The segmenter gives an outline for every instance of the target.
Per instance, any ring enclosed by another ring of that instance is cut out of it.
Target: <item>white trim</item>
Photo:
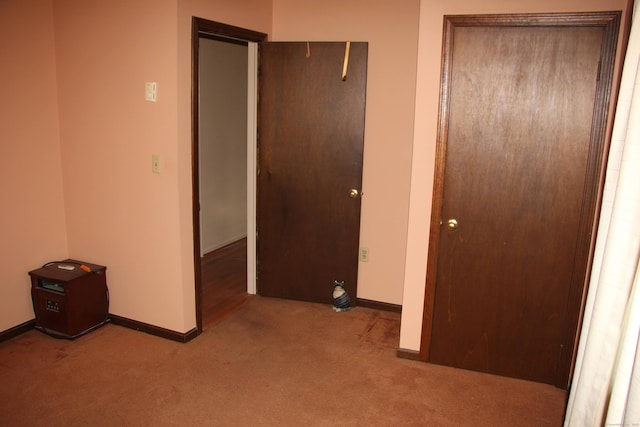
[[[257,234],[256,223],[256,194],[257,172],[257,91],[258,44],[253,42],[248,42],[248,67],[247,134],[247,247],[247,292],[250,294],[256,294],[257,290],[256,279],[257,274],[256,267],[256,238]]]

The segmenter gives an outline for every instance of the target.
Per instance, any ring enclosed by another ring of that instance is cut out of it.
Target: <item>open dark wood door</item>
[[[606,112],[608,107],[619,19],[616,13],[574,15],[446,17],[446,26],[441,115],[423,335],[422,352],[431,362],[567,387],[570,372],[586,275],[605,143]]]
[[[331,304],[334,280],[343,281],[352,301],[356,298],[359,241],[367,59],[367,43],[351,43],[346,56],[347,42],[269,42],[259,44],[258,165],[258,238],[257,251],[258,271],[257,288],[260,295]],[[342,73],[346,63],[347,70],[345,80]]]

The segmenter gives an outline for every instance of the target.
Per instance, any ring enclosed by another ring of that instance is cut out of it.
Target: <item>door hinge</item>
[[[562,357],[564,348],[564,344],[560,344],[559,352],[558,357],[560,360]]]
[[[560,379],[560,375],[562,375],[561,369],[564,350],[564,344],[560,344],[559,352],[558,355],[558,359],[554,375],[555,382],[558,383]],[[564,388],[569,391],[571,384],[572,379],[569,373],[566,384],[556,384],[556,386]]]
[[[601,69],[602,61],[599,61],[598,64],[597,76],[597,80],[595,81],[600,81]]]

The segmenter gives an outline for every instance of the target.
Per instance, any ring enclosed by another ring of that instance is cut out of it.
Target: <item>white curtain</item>
[[[603,202],[591,276],[576,364],[565,420],[565,427],[608,426],[640,426],[640,360],[639,345],[640,323],[640,272],[639,268],[640,246],[640,77],[638,70],[640,55],[640,21],[634,10],[630,39],[624,63],[623,73],[607,168]]]

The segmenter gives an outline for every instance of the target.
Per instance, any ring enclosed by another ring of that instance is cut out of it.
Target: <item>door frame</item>
[[[596,26],[603,27],[603,41],[599,78],[597,83],[592,122],[587,174],[584,192],[584,199],[577,246],[576,260],[587,260],[587,263],[575,263],[562,337],[562,341],[570,345],[560,356],[556,376],[556,386],[566,389],[570,381],[576,351],[579,328],[584,311],[583,300],[586,293],[593,256],[593,250],[604,175],[604,166],[609,143],[607,131],[608,118],[611,107],[613,79],[621,12],[586,12],[580,13],[478,15],[453,15],[444,17],[439,111],[432,204],[422,328],[419,359],[428,363],[431,343],[437,274],[438,254],[442,224],[442,215],[446,156],[449,120],[449,87],[451,79],[454,30],[455,25],[464,26]]]
[[[248,89],[248,113],[249,119],[247,125],[248,134],[247,169],[247,218],[248,222],[247,235],[247,259],[248,293],[256,293],[255,278],[255,232],[256,198],[255,178],[256,170],[256,121],[257,47],[255,43],[267,40],[267,34],[192,16],[192,148],[192,202],[193,244],[195,291],[196,326],[198,333],[202,333],[202,301],[203,297],[201,255],[200,218],[199,151],[199,56],[200,37],[207,37],[219,40],[247,42],[249,46]]]

